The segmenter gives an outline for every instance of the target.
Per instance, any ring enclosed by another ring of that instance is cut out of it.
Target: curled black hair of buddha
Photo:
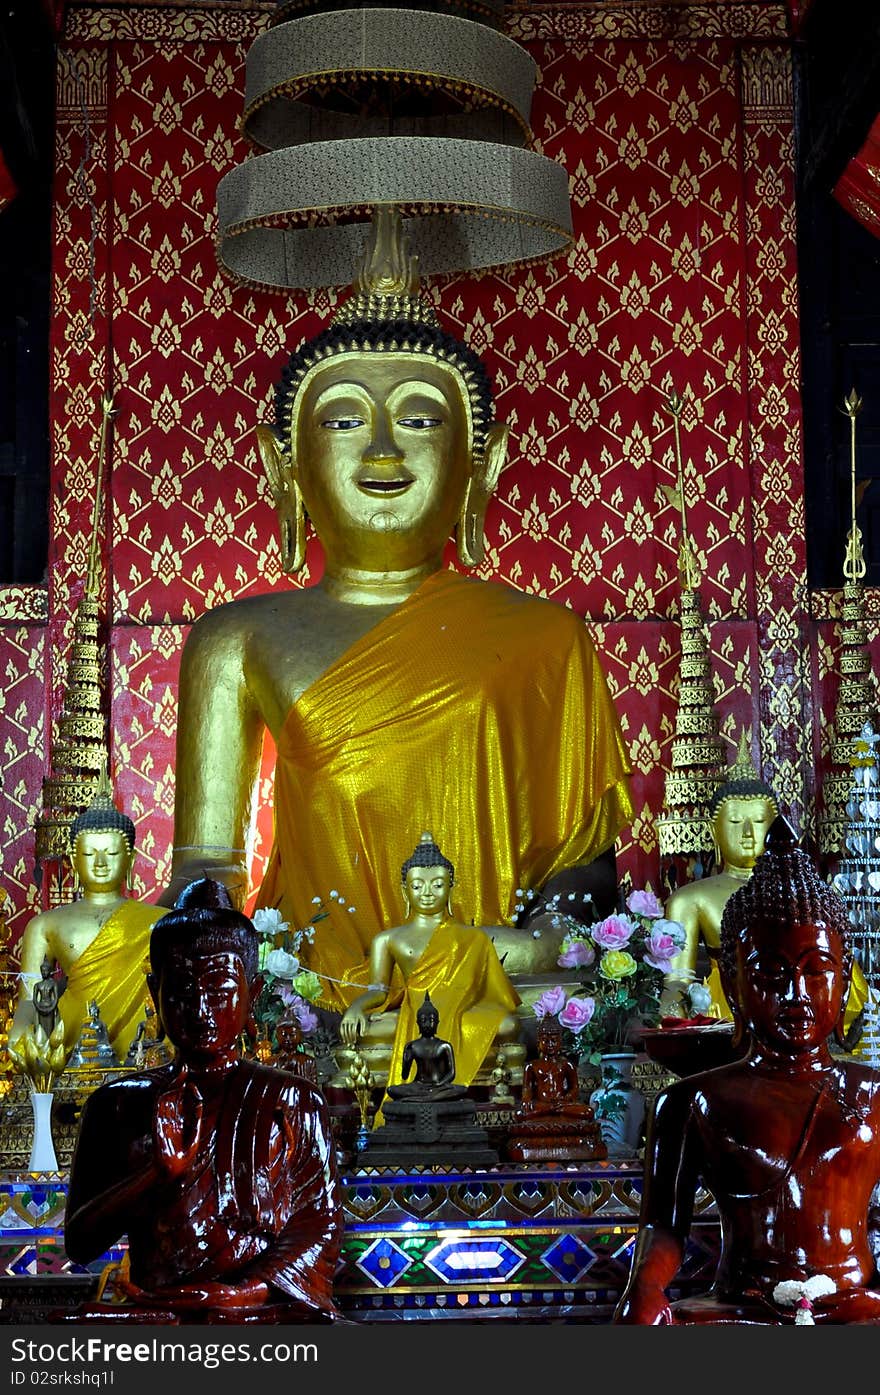
[[[710,801],[709,808],[709,814],[712,819],[720,807],[727,800],[733,798],[748,798],[761,797],[772,803],[778,813],[779,804],[775,793],[767,783],[759,779],[742,778],[729,780],[715,791]]]
[[[125,837],[131,851],[134,847],[135,839],[135,825],[129,817],[117,809],[109,798],[104,799],[98,798],[85,810],[76,817],[70,826],[69,833],[70,846],[74,849],[78,835],[85,832],[121,832]]]
[[[442,867],[448,871],[450,878],[450,886],[454,885],[454,866],[443,854],[435,842],[422,840],[416,846],[411,856],[401,866],[401,882],[405,887],[407,875],[410,869]]]
[[[490,377],[479,356],[464,343],[436,326],[403,319],[395,320],[356,320],[349,323],[335,324],[306,342],[291,355],[275,391],[275,431],[285,450],[289,443],[293,403],[302,381],[310,369],[320,362],[344,352],[400,352],[421,354],[458,369],[465,381],[471,405],[475,452],[481,452],[493,417],[493,397]]]
[[[227,889],[222,883],[206,877],[189,883],[177,897],[174,908],[154,924],[150,940],[150,961],[153,974],[159,976],[170,955],[177,950],[185,949],[191,958],[228,952],[234,954],[242,960],[248,982],[252,983],[258,971],[259,943],[252,921],[234,908]]]
[[[796,924],[820,923],[840,936],[842,942],[845,980],[848,980],[851,957],[848,917],[844,900],[818,873],[810,857],[796,843],[792,829],[783,816],[777,816],[768,831],[764,852],[757,860],[748,881],[732,895],[726,903],[721,922],[719,965],[723,980],[732,985],[736,979],[736,946],[748,937],[755,924],[768,925],[782,932]]]

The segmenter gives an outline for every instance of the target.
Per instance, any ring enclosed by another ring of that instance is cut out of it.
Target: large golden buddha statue
[[[478,925],[496,925],[508,918],[517,887],[547,887],[560,874],[613,908],[616,879],[612,845],[631,816],[627,754],[603,673],[583,620],[559,605],[446,568],[443,553],[454,529],[460,563],[473,567],[483,556],[483,516],[505,460],[508,429],[494,421],[489,378],[474,351],[442,330],[430,305],[419,296],[415,263],[403,249],[398,216],[380,209],[355,290],[328,329],[293,353],[277,390],[275,430],[258,427],[260,449],[280,518],[284,567],[294,573],[304,562],[307,516],[324,546],[324,573],[317,585],[231,602],[196,622],[184,650],[180,677],[173,879],[165,903],[193,876],[220,876],[242,901],[246,894],[246,847],[265,729],[276,740],[275,845],[258,899],[296,926],[308,924],[313,897],[334,889],[356,911],[330,932],[321,927],[305,958],[324,979],[326,1005],[344,1008],[364,986],[373,935],[398,919],[399,871],[394,850],[413,845],[426,822],[442,845],[453,846],[471,898],[468,909]]]
[[[68,1054],[74,1049],[89,1013],[89,1004],[96,1001],[116,1057],[123,1062],[143,1016],[147,992],[146,973],[151,927],[163,912],[160,907],[144,904],[126,894],[126,884],[134,855],[135,827],[130,818],[115,806],[105,772],[92,803],[71,824],[70,839],[74,874],[82,895],[72,902],[53,907],[30,920],[23,933],[21,945],[22,982],[19,1001],[10,1035],[12,1042],[33,1020],[32,986],[41,976],[41,962],[58,963],[67,983],[57,1002],[64,1025],[64,1046]]]
[[[454,866],[427,832],[401,867],[400,879],[406,898],[408,917],[405,923],[381,930],[372,941],[369,960],[370,987],[357,997],[344,1013],[339,1027],[343,1048],[336,1052],[341,1071],[350,1069],[353,1047],[361,1050],[378,1079],[396,1084],[405,1079],[406,1051],[416,1033],[419,1008],[429,994],[454,1054],[457,1085],[470,1086],[493,1049],[500,1043],[507,1044],[508,1056],[516,1065],[525,1057],[525,1048],[517,1045],[521,1029],[516,1014],[520,999],[503,969],[495,943],[486,930],[456,922],[450,913],[450,895],[454,882]]]

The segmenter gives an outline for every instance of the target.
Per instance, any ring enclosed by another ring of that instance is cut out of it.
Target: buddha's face
[[[439,1023],[439,1017],[435,1010],[417,1013],[417,1026],[422,1037],[431,1038],[435,1037]]]
[[[540,1055],[545,1058],[556,1058],[562,1053],[562,1038],[560,1032],[547,1023],[547,1019],[540,1019],[538,1027],[536,1037]]]
[[[151,975],[149,981],[151,989],[156,995],[159,1014],[169,1040],[188,1058],[208,1059],[230,1049],[237,1042],[247,1022],[250,1003],[250,992],[244,966],[239,955],[231,952],[189,954],[178,946],[171,949],[157,976]]]
[[[431,915],[442,912],[447,906],[451,890],[451,875],[446,867],[409,868],[406,875],[406,891],[411,907],[420,914]]]
[[[821,1045],[831,1035],[840,1016],[844,991],[844,951],[839,934],[822,924],[804,923],[779,929],[777,925],[753,927],[737,952],[737,996],[744,1019],[761,1045],[788,1055],[796,1055]]]
[[[720,853],[724,863],[738,868],[751,869],[763,851],[767,832],[777,813],[772,802],[761,796],[733,796],[723,801],[716,813],[714,821],[714,830]]]
[[[405,569],[440,555],[458,517],[472,469],[469,406],[457,372],[418,354],[368,353],[349,355],[316,371],[295,403],[291,444],[292,467],[307,510],[329,559],[338,565],[368,570]]]
[[[124,834],[118,830],[87,830],[78,834],[73,852],[73,863],[83,890],[87,892],[118,891],[123,887],[132,859],[132,851]]]

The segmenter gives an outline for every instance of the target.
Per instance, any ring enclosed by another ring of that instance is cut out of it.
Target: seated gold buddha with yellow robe
[[[57,1003],[64,1025],[64,1047],[68,1055],[74,1050],[93,1001],[97,1004],[116,1058],[123,1062],[145,1012],[150,931],[163,910],[125,895],[125,885],[134,854],[135,824],[114,806],[107,782],[102,784],[90,806],[71,824],[70,837],[74,873],[83,894],[78,900],[51,908],[34,917],[24,929],[21,946],[22,986],[10,1037],[13,1043],[34,1018],[30,994],[44,958],[58,964],[67,981]]]
[[[733,1015],[722,988],[718,964],[723,913],[730,898],[751,878],[756,862],[763,852],[767,833],[780,809],[773,789],[758,777],[743,737],[728,779],[717,789],[710,802],[709,817],[721,871],[678,888],[666,902],[665,916],[682,924],[686,935],[685,947],[672,959],[661,999],[661,1011],[671,1016],[685,1016],[684,999],[689,985],[694,979],[701,946],[710,960],[707,986],[711,994],[711,1014],[722,1020],[732,1020]],[[859,966],[854,962],[844,1018],[844,1031],[848,1030],[868,999],[867,983]]]
[[[275,844],[257,905],[276,907],[291,925],[308,925],[313,899],[334,889],[357,912],[320,927],[303,960],[322,977],[324,1005],[343,1010],[369,981],[369,952],[374,936],[398,918],[399,847],[412,846],[426,823],[443,846],[455,847],[475,923],[494,927],[508,920],[518,887],[552,887],[554,877],[577,867],[581,887],[614,904],[614,841],[631,817],[627,754],[606,682],[584,621],[562,606],[447,569],[444,550],[454,528],[460,563],[476,566],[483,556],[483,517],[506,455],[507,428],[493,421],[491,387],[474,351],[442,331],[431,308],[417,293],[416,269],[398,241],[399,221],[383,214],[354,293],[327,330],[293,354],[277,391],[275,429],[258,428],[260,449],[280,518],[284,566],[295,572],[305,559],[306,512],[324,548],[324,573],[317,585],[235,601],[198,619],[185,645],[180,678],[173,881],[162,899],[205,870],[247,895],[246,846],[265,730],[276,741]],[[523,931],[521,953],[528,964],[531,935]]]
[[[369,961],[371,986],[346,1009],[339,1028],[343,1047],[335,1052],[341,1073],[336,1083],[344,1085],[355,1045],[368,1062],[377,1081],[392,1086],[402,1082],[405,1050],[416,1034],[418,1011],[429,994],[453,1053],[456,1067],[455,1084],[465,1087],[492,1070],[497,1046],[504,1043],[507,1062],[517,1070],[525,1056],[516,1012],[520,999],[504,970],[492,939],[485,929],[458,924],[449,913],[449,898],[454,880],[454,867],[427,832],[401,868],[401,881],[411,913],[406,922],[382,931],[372,941]]]

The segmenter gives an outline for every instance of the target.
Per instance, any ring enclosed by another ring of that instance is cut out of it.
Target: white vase
[[[31,1091],[31,1100],[34,1123],[34,1133],[28,1168],[28,1172],[58,1172],[58,1165],[51,1130],[51,1113],[53,1097],[52,1092]]]
[[[597,1112],[600,1129],[608,1150],[608,1158],[632,1158],[637,1156],[645,1112],[645,1101],[640,1091],[632,1085],[631,1076],[635,1056],[632,1052],[604,1053],[601,1064],[602,1082],[591,1094],[590,1101],[594,1106],[600,1105],[605,1092],[625,1095],[626,1102],[623,1111],[614,1117],[604,1118]]]

